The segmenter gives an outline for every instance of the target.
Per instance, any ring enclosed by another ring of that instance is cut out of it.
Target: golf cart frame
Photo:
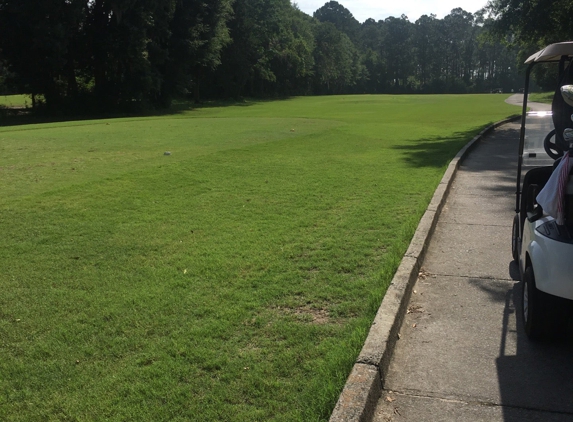
[[[568,204],[573,196],[566,197],[565,202],[569,208],[571,217],[566,220],[566,225],[557,225],[554,218],[546,214],[536,200],[537,195],[548,181],[561,155],[568,147],[562,137],[563,128],[556,128],[549,132],[544,140],[544,147],[548,155],[557,161],[551,166],[535,167],[528,170],[522,180],[528,96],[531,72],[535,66],[541,63],[555,63],[559,65],[559,81],[552,106],[552,113],[554,122],[559,113],[568,113],[569,127],[573,127],[572,110],[561,97],[560,89],[566,76],[572,73],[567,66],[573,66],[573,42],[564,42],[550,45],[529,57],[525,62],[528,66],[526,72],[519,145],[516,194],[516,214],[513,221],[512,240],[512,256],[519,266],[522,283],[521,301],[523,325],[527,336],[532,340],[537,340],[562,333],[572,309],[573,299],[573,207]],[[555,136],[555,142],[550,142]]]

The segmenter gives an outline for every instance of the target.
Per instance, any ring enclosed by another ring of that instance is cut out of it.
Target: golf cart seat
[[[564,136],[564,131],[573,127],[573,104],[570,97],[564,98],[566,93],[561,91],[563,86],[573,84],[573,63],[569,62],[567,68],[561,72],[561,76],[553,97],[552,104],[552,116],[554,127],[555,143],[549,148],[555,155],[552,156],[555,160],[552,166],[536,168],[531,170],[525,175],[522,193],[521,204],[521,209],[527,211],[521,213],[521,224],[523,224],[526,217],[532,221],[541,217],[543,213],[542,209],[537,207],[535,198],[545,185],[550,177],[552,172],[557,168],[562,159],[564,153],[570,148],[569,143]],[[565,225],[573,235],[573,194],[572,189],[573,185],[570,181],[565,193],[564,203]],[[544,140],[544,147],[547,141],[551,134]],[[561,69],[564,64],[564,59],[560,63]],[[536,208],[536,212],[532,212]]]
[[[520,208],[523,212],[520,213],[520,222],[522,228],[528,213],[526,211],[532,208],[534,204],[536,205],[535,197],[543,188],[549,179],[553,171],[554,167],[552,166],[546,166],[530,169],[525,175],[523,182]]]

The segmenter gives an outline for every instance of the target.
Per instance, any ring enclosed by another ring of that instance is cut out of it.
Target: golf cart
[[[573,55],[573,42],[563,42],[550,45],[526,59],[527,67],[521,123],[518,163],[516,198],[516,214],[513,221],[512,240],[512,256],[519,266],[522,283],[522,319],[526,334],[532,341],[563,333],[573,305],[573,178],[569,177],[573,160]],[[551,112],[528,113],[527,106],[530,76],[533,68],[540,63],[553,63],[559,66],[559,79],[551,107]]]

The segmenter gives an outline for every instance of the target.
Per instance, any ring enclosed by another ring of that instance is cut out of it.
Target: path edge
[[[456,155],[449,164],[418,226],[406,252],[386,292],[369,331],[368,335],[328,422],[371,422],[375,409],[382,392],[385,379],[411,295],[413,287],[418,277],[430,240],[460,164],[479,140],[499,126],[519,120],[522,116],[512,116],[487,127],[466,144]]]

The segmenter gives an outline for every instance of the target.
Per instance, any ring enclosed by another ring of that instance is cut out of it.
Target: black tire
[[[571,314],[571,301],[545,293],[537,289],[533,269],[530,265],[525,271],[523,278],[522,303],[522,318],[523,324],[526,334],[530,340],[534,341],[545,340],[558,340],[563,338],[567,331],[569,318]]]
[[[520,241],[519,243],[520,232],[519,228],[520,222],[519,214],[516,214],[513,219],[512,232],[512,256],[514,261],[519,265],[520,246],[519,248]]]
[[[546,316],[546,309],[543,294],[536,287],[533,269],[530,265],[526,269],[523,277],[521,301],[522,309],[522,316],[523,324],[527,337],[531,340],[535,341],[543,339],[546,333],[545,328],[547,323]]]

